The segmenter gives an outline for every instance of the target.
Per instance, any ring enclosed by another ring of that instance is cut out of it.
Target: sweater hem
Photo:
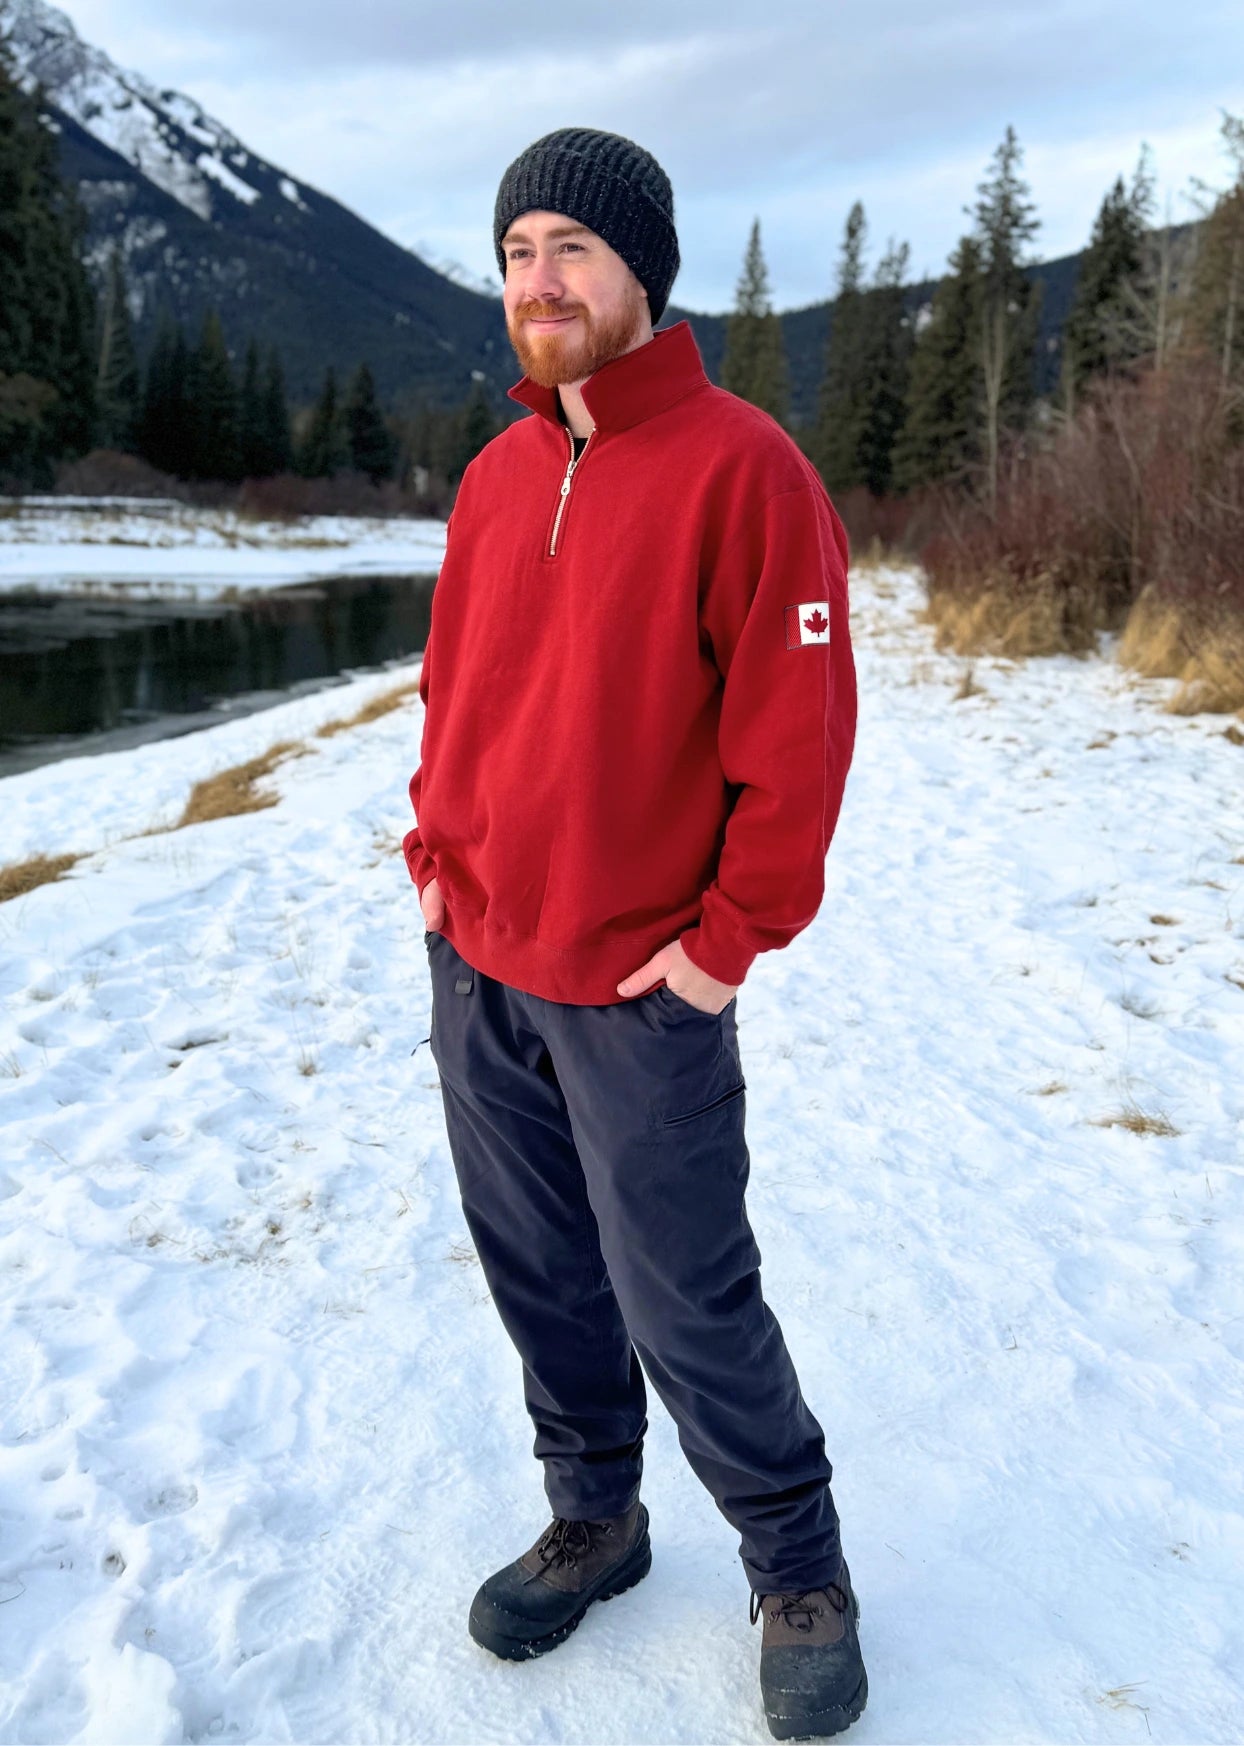
[[[676,940],[687,922],[572,948],[552,947],[536,939],[489,929],[481,920],[448,906],[441,931],[463,958],[478,972],[515,989],[555,1003],[578,1005],[622,1005],[643,998],[665,979],[658,977],[639,996],[620,996],[617,985],[647,961],[657,951]]]

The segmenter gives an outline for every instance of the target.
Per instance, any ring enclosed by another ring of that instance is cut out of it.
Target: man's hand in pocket
[[[420,901],[425,927],[431,931],[440,931],[445,917],[445,905],[437,880],[434,876],[420,892]]]

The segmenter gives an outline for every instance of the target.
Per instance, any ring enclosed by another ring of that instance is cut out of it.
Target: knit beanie
[[[494,218],[494,245],[503,280],[506,268],[502,239],[512,222],[526,211],[543,210],[562,214],[590,228],[621,256],[647,292],[653,326],[663,314],[680,262],[673,217],[673,195],[668,177],[652,155],[629,139],[610,133],[581,128],[564,128],[547,134],[526,148],[504,173],[498,190]]]

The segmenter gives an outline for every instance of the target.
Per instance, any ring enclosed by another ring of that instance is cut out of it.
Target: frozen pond
[[[0,594],[0,774],[11,773],[65,756],[184,732],[230,714],[248,712],[347,672],[374,669],[421,651],[426,644],[435,574],[325,576],[309,583],[220,599],[135,599],[30,591]]]

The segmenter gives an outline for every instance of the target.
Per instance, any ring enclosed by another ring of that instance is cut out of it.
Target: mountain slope
[[[149,338],[163,301],[195,332],[209,304],[219,306],[231,348],[238,354],[250,335],[281,345],[292,395],[309,398],[318,388],[326,363],[347,371],[366,356],[386,397],[421,391],[446,401],[463,397],[476,371],[498,384],[510,382],[514,372],[498,301],[456,284],[341,205],[260,158],[188,97],[120,70],[101,52],[82,42],[67,16],[40,0],[0,0],[0,21],[23,84],[44,89],[47,119],[59,132],[64,173],[77,187],[88,218],[88,260],[98,274],[112,245],[122,251],[141,348]]]
[[[44,87],[47,118],[59,133],[64,174],[77,188],[88,219],[88,264],[101,284],[108,251],[117,245],[124,261],[140,350],[145,350],[163,303],[195,334],[209,305],[217,305],[235,359],[251,337],[280,347],[293,400],[311,400],[329,363],[345,374],[366,358],[385,400],[456,402],[481,378],[498,401],[517,374],[498,301],[435,269],[342,205],[261,158],[189,97],[118,69],[107,55],[80,40],[68,16],[41,0],[0,0],[0,24],[24,84]],[[829,300],[782,314],[796,423],[813,419],[829,327]],[[1035,265],[1029,275],[1044,283],[1036,366],[1038,392],[1050,392],[1057,381],[1060,334],[1073,297],[1081,254]],[[727,319],[670,306],[664,321],[690,320],[712,378],[720,373]],[[908,307],[914,312],[931,303],[936,280],[907,288]]]

